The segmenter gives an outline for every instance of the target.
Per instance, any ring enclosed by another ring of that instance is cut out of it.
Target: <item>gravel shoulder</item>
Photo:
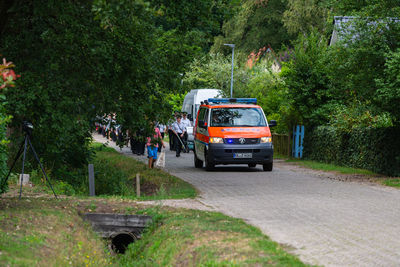
[[[274,164],[282,168],[294,171],[312,175],[318,177],[322,179],[328,179],[345,182],[349,182],[364,183],[372,185],[383,186],[381,181],[391,178],[381,175],[349,174],[345,174],[337,172],[324,171],[320,170],[316,170],[302,166],[294,162],[287,162],[281,159],[276,159],[278,160],[274,160]]]

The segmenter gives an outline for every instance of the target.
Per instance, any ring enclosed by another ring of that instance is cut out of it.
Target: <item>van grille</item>
[[[227,153],[259,153],[260,151],[260,149],[225,149],[224,152]]]
[[[240,142],[240,138],[225,138],[224,141],[227,144],[259,144],[260,142],[260,138],[244,138],[244,143],[242,143]]]

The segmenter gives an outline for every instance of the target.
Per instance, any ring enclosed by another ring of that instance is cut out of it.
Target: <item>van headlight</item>
[[[272,142],[272,138],[270,137],[261,137],[260,142],[261,143],[271,143]]]
[[[223,138],[217,137],[210,137],[209,142],[210,143],[223,143]]]

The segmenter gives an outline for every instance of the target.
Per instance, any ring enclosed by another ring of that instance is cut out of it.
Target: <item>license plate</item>
[[[252,153],[234,153],[234,158],[252,158]]]

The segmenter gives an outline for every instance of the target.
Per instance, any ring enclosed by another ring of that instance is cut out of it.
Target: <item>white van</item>
[[[200,106],[201,102],[210,98],[222,97],[222,91],[218,89],[193,89],[185,96],[181,112],[187,112],[189,120],[192,122],[192,125],[195,125],[196,116]],[[187,128],[188,138],[188,144],[189,148],[193,150],[194,146],[193,126]]]

